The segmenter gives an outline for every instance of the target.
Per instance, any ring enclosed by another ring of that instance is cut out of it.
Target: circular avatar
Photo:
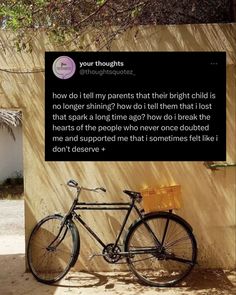
[[[56,74],[54,75],[61,79],[68,79],[74,75],[76,68],[75,61],[74,63],[73,59],[67,56],[60,56],[54,61],[52,69],[53,69],[53,73]]]

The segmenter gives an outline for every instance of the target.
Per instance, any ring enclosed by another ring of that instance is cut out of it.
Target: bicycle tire
[[[29,239],[27,250],[27,258],[29,269],[37,280],[42,283],[51,284],[61,280],[75,263],[79,255],[80,243],[78,230],[73,221],[68,221],[63,228],[60,236],[55,242],[55,246],[62,236],[61,242],[54,250],[47,248],[57,235],[61,226],[61,221],[63,220],[63,216],[56,214],[45,217],[34,227]]]
[[[131,270],[141,283],[151,286],[162,287],[173,286],[185,278],[190,272],[196,263],[197,255],[197,244],[191,228],[185,220],[174,214],[166,212],[157,212],[148,214],[134,223],[131,227],[127,235],[125,242],[125,251],[130,253],[127,258],[127,262]],[[146,222],[155,234],[159,241],[162,241],[167,221],[168,219],[168,225],[166,235],[162,245],[163,249],[155,240],[145,224]],[[143,248],[143,253],[135,253],[135,251],[142,251]],[[150,248],[154,252],[150,252]]]

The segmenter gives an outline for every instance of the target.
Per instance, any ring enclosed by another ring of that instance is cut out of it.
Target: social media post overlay
[[[224,161],[226,157],[226,54],[222,52],[46,52],[45,57],[45,161]]]

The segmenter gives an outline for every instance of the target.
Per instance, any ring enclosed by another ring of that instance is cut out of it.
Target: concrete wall
[[[182,185],[184,205],[178,213],[192,224],[198,242],[199,250],[199,263],[201,267],[236,268],[235,227],[235,168],[229,168],[213,171],[206,169],[202,162],[44,162],[44,73],[30,74],[15,74],[0,71],[0,107],[19,107],[23,110],[25,201],[26,241],[37,220],[50,213],[67,210],[72,200],[64,183],[70,178],[76,178],[81,185],[90,187],[103,186],[109,191],[101,197],[103,201],[128,200],[121,189],[129,189],[138,190],[145,185],[167,185],[176,183]],[[227,161],[236,163],[236,111],[236,88],[236,76],[235,45],[236,25],[197,25],[175,26],[141,27],[131,30],[117,40],[112,46],[112,50],[175,51],[193,50],[202,51],[227,51]],[[44,66],[44,50],[57,50],[41,35],[31,54],[12,53],[12,49],[8,47],[8,33],[1,32],[2,44],[6,45],[6,53],[0,53],[0,67],[17,70],[37,69]],[[123,214],[97,212],[93,214],[89,212],[83,215],[98,232],[102,231],[102,238],[108,243],[113,240],[116,230],[122,219]],[[77,265],[79,269],[110,270],[111,266],[105,263],[102,258],[96,258],[89,263],[87,256],[94,252],[99,252],[99,249],[92,239],[81,230],[81,256]],[[82,200],[97,200],[98,195],[84,194]]]
[[[2,183],[6,178],[16,177],[18,173],[23,173],[23,154],[22,131],[22,127],[12,127],[15,137],[15,142],[13,139],[5,129],[0,129],[0,183]]]

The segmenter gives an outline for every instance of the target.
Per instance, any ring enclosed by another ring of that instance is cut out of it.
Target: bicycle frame
[[[197,244],[190,225],[183,219],[177,215],[170,212],[155,212],[145,213],[138,204],[143,199],[139,192],[124,190],[123,192],[130,196],[129,202],[79,202],[79,196],[82,190],[97,192],[100,190],[105,192],[105,188],[99,188],[91,189],[79,187],[77,181],[71,180],[66,183],[78,191],[69,210],[65,215],[59,214],[50,215],[44,218],[36,224],[30,236],[27,249],[27,258],[30,270],[37,280],[44,283],[54,283],[64,277],[67,273],[75,264],[79,256],[80,250],[80,235],[74,221],[78,221],[94,239],[102,250],[97,253],[92,253],[89,260],[97,256],[102,256],[105,261],[109,263],[128,264],[132,273],[143,283],[155,287],[171,286],[186,277],[196,263],[197,253]],[[115,236],[114,243],[110,243],[106,244],[83,219],[79,211],[85,211],[88,210],[106,210],[125,211],[124,218]],[[127,229],[127,233],[124,237],[124,230],[132,211],[138,216]],[[168,260],[175,262],[167,264],[168,268],[165,272],[166,264]],[[164,275],[162,275],[162,267],[164,270]],[[123,236],[124,240],[119,242]]]
[[[142,213],[136,205],[136,199],[134,198],[131,199],[131,202],[112,202],[108,203],[100,202],[102,203],[96,202],[79,202],[78,200],[80,194],[82,190],[90,190],[85,188],[77,188],[77,196],[74,201],[71,207],[62,224],[62,228],[66,221],[67,220],[73,218],[79,222],[93,237],[104,249],[106,245],[101,239],[87,224],[76,211],[79,210],[100,210],[98,211],[105,210],[113,210],[118,211],[123,210],[127,212],[121,225],[120,231],[119,231],[114,243],[113,248],[114,250],[118,244],[126,224],[133,209],[135,210],[139,217],[139,218],[143,220],[143,216]],[[144,221],[145,226],[152,236],[158,247],[162,247],[163,240],[161,243],[157,238],[148,224]],[[151,249],[151,252],[156,250]],[[55,240],[60,236],[58,235]],[[143,251],[139,250],[139,253]]]
[[[123,210],[127,211],[127,212],[121,225],[120,231],[119,231],[115,241],[114,244],[114,248],[117,246],[123,231],[130,215],[133,209],[134,208],[140,217],[142,217],[141,213],[133,201],[132,203],[94,203],[80,202],[75,206],[74,211],[75,212],[74,216],[77,221],[89,232],[102,247],[105,247],[106,245],[98,236],[75,211],[78,210],[109,210],[118,211]]]

